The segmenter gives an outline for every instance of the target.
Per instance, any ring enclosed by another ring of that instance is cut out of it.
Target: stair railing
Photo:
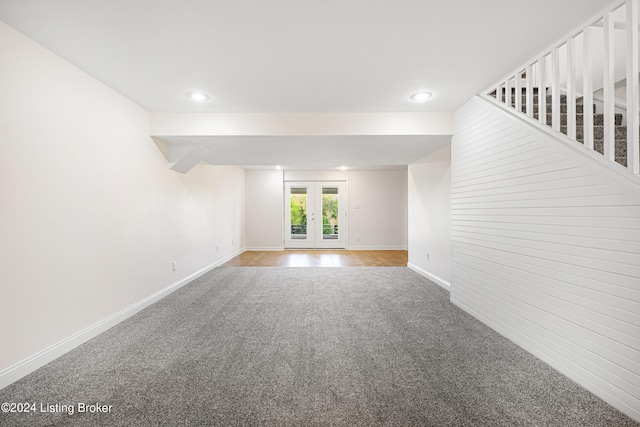
[[[638,0],[615,1],[597,15],[485,91],[484,95],[526,117],[530,120],[535,120],[557,132],[563,133],[570,139],[583,144],[586,149],[599,151],[607,160],[620,163],[635,175],[640,175],[640,105],[638,76],[639,70]],[[626,127],[620,126],[621,116],[615,114],[615,82],[626,78]],[[604,93],[603,111],[596,116],[598,123],[594,123],[594,104],[593,93],[600,90]]]

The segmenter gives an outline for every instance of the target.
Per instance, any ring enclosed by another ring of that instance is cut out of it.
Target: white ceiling
[[[474,95],[500,78],[609,4],[609,0],[228,0],[0,0],[0,19],[79,67],[148,110],[155,112],[269,112],[276,113],[453,111]],[[408,96],[419,90],[429,90],[435,95],[427,104],[415,104]],[[188,91],[204,91],[212,97],[208,102],[197,104],[185,98]],[[389,165],[397,161],[393,150],[389,150]]]

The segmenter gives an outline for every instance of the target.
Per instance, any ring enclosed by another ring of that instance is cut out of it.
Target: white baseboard
[[[407,248],[402,246],[357,246],[349,245],[347,249],[350,250],[407,250]],[[288,249],[282,246],[276,247],[264,246],[251,246],[246,248],[246,251],[283,251]],[[314,250],[313,248],[308,250]]]
[[[348,248],[350,250],[403,250],[407,251],[407,247],[403,246],[367,246],[353,245],[349,245]]]
[[[223,262],[216,262],[147,297],[140,301],[69,337],[11,366],[0,372],[0,390],[41,367],[109,329],[170,294],[190,282],[210,271]]]
[[[258,246],[251,246],[253,247],[248,247],[247,246],[246,251],[283,251],[284,247],[282,246],[276,247],[272,247],[264,246],[266,247]]]
[[[216,267],[221,265],[229,261],[239,255],[243,253],[248,249],[244,248],[243,248],[222,259],[217,261],[215,264]]]
[[[407,263],[407,267],[412,270],[432,281],[440,286],[450,292],[450,283],[434,275],[411,263]]]

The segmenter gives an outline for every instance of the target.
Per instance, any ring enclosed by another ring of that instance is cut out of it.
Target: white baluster
[[[593,149],[594,145],[593,114],[594,116],[593,105],[593,82],[592,63],[593,27],[586,27],[583,32],[583,94],[584,138],[584,146],[589,149]]]
[[[528,117],[533,117],[533,67],[530,63],[526,68],[526,113]]]
[[[508,77],[505,83],[505,102],[508,107],[511,107],[512,103],[511,86],[511,79],[509,78]]]
[[[515,108],[518,113],[522,112],[522,87],[521,85],[522,71],[518,71],[515,76]]]
[[[576,140],[576,70],[575,47],[575,38],[571,38],[566,42],[567,60],[567,137],[573,140]]]
[[[604,157],[611,161],[615,161],[615,115],[614,92],[615,88],[614,65],[614,21],[612,12],[607,12],[604,17],[603,25],[604,37],[604,57],[603,68],[604,116]]]
[[[626,71],[627,91],[627,166],[630,171],[635,174],[640,174],[640,119],[638,75],[639,70],[638,63],[638,0],[627,0],[626,12],[627,18],[626,26],[627,30],[627,67]]]
[[[538,119],[542,124],[546,124],[546,114],[547,110],[546,105],[546,69],[545,58],[543,55],[538,61],[538,77],[539,81],[538,88],[538,97],[539,101],[538,108]]]
[[[551,62],[551,80],[552,102],[552,119],[551,126],[554,131],[560,131],[560,89],[559,85],[560,77],[559,52],[559,48],[554,48],[551,52],[550,56]]]

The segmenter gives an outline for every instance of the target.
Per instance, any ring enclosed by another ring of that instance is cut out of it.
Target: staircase
[[[623,114],[615,114],[615,161],[623,166],[627,167],[627,127],[622,124]],[[604,154],[604,114],[600,113],[594,113],[594,124],[593,128],[594,134],[594,151]],[[584,143],[584,115],[583,111],[582,98],[576,99],[576,140],[580,143]],[[561,110],[560,119],[560,130],[563,134],[567,135],[567,99],[566,95],[560,95],[560,106]],[[546,120],[544,124],[551,126],[552,120],[552,99],[551,95],[546,95]],[[538,88],[533,88],[533,118],[538,120],[539,114],[539,103]],[[526,90],[522,88],[522,107],[521,112],[526,114]],[[515,108],[515,89],[511,87],[511,107]],[[502,87],[501,97],[500,101],[505,102],[505,89]],[[488,95],[496,98],[496,90]],[[596,112],[596,106],[594,105],[593,111]]]

